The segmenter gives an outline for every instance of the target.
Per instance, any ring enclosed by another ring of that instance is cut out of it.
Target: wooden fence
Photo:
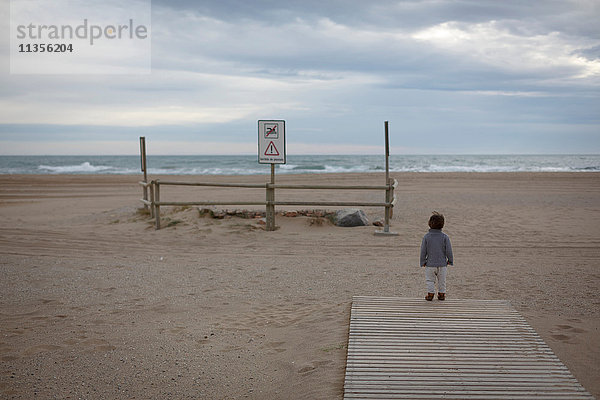
[[[244,183],[217,183],[195,182],[169,181],[154,180],[150,182],[142,181],[138,183],[144,188],[144,193],[149,190],[149,200],[146,194],[141,201],[145,206],[150,208],[151,214],[155,220],[156,230],[160,229],[160,206],[186,206],[221,205],[266,206],[266,230],[275,230],[275,219],[274,206],[323,206],[346,207],[385,207],[385,220],[383,234],[389,233],[389,223],[393,212],[393,208],[397,201],[394,195],[394,191],[398,184],[397,180],[388,178],[387,185],[306,185],[266,183],[262,184]],[[167,201],[161,200],[161,186],[185,186],[208,187],[249,188],[259,189],[264,188],[266,192],[265,201],[207,201],[203,200],[191,201]],[[327,201],[275,201],[275,193],[276,189],[313,190],[385,190],[385,201],[379,202]]]
[[[271,163],[271,181],[263,184],[241,183],[198,183],[175,181],[168,181],[154,180],[148,183],[145,141],[145,137],[140,137],[141,168],[144,175],[143,181],[139,182],[143,189],[143,197],[141,201],[146,209],[150,208],[151,215],[155,220],[156,230],[160,229],[160,206],[231,205],[261,205],[266,207],[266,229],[270,231],[275,230],[275,206],[322,206],[345,207],[385,207],[385,219],[383,231],[376,232],[376,234],[387,235],[396,235],[389,231],[389,224],[396,201],[394,191],[397,187],[398,183],[395,179],[391,179],[389,175],[389,142],[388,121],[385,121],[385,185],[309,185],[275,184],[275,166]],[[265,201],[191,201],[181,202],[161,200],[161,187],[166,185],[175,186],[192,186],[266,189]],[[275,189],[283,190],[287,189],[302,190],[385,190],[385,200],[381,202],[318,201],[275,201]]]

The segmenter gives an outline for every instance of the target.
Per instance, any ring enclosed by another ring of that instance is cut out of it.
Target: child
[[[425,268],[426,281],[428,294],[425,298],[428,301],[432,301],[435,293],[435,282],[437,277],[438,287],[438,300],[445,300],[446,286],[447,265],[453,265],[453,256],[452,249],[449,237],[442,230],[445,220],[443,215],[434,211],[428,222],[430,229],[428,233],[423,237],[420,254],[420,265]]]

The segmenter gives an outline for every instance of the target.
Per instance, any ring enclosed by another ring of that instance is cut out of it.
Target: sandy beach
[[[353,295],[424,297],[424,273],[418,265],[419,246],[432,210],[442,211],[454,249],[455,263],[448,275],[448,298],[509,300],[589,392],[600,399],[600,173],[404,173],[391,175],[400,183],[391,227],[399,236],[382,237],[373,235],[377,227],[339,228],[320,218],[277,216],[278,231],[268,232],[254,219],[200,217],[197,207],[163,207],[163,229],[156,231],[148,214],[141,212],[139,176],[77,175],[0,175],[0,399],[342,399],[350,308]],[[264,189],[163,187],[160,198],[167,200],[265,199]],[[278,183],[384,184],[383,174],[278,175]],[[277,192],[277,199],[383,201],[383,192],[285,191]],[[160,179],[225,182],[266,182],[267,176],[179,176]],[[370,221],[383,216],[383,209],[365,209]]]

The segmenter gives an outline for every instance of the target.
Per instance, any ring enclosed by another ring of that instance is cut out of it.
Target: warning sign
[[[258,163],[277,164],[286,164],[285,134],[285,120],[258,120]]]
[[[280,155],[278,151],[273,142],[272,140],[267,147],[267,148],[264,154],[266,156],[278,156]]]

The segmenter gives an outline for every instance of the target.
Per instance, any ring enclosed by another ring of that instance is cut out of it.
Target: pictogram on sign
[[[265,138],[272,139],[278,139],[279,135],[278,126],[277,124],[265,124]]]
[[[266,150],[264,154],[266,156],[278,156],[280,155],[273,141],[271,141],[268,145]]]

